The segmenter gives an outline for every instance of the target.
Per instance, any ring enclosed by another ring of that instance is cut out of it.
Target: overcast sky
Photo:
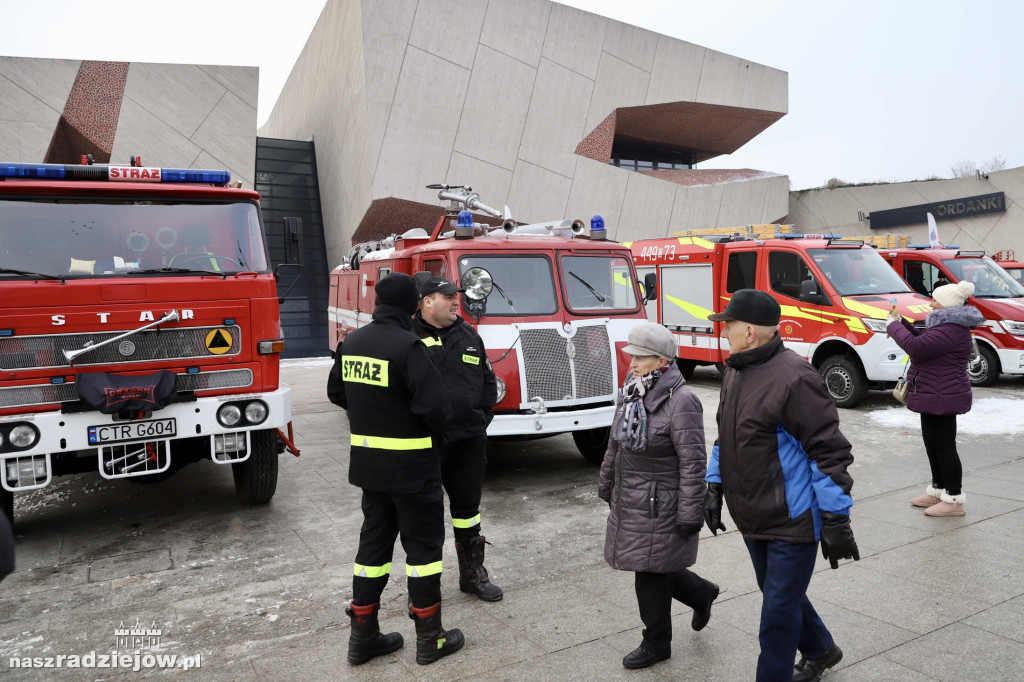
[[[709,161],[699,167],[752,168],[789,174],[793,189],[822,186],[832,176],[848,182],[898,181],[950,176],[953,164],[967,159],[983,166],[996,156],[1004,158],[1008,168],[1024,165],[1024,50],[1021,46],[1024,23],[1024,2],[1010,0],[562,0],[567,4],[782,70],[789,73],[789,114],[734,154]],[[260,66],[259,122],[263,123],[320,13],[325,0],[246,0],[242,2],[119,0],[0,0],[0,56]]]

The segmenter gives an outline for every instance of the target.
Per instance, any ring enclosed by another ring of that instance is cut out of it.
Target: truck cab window
[[[801,283],[808,280],[815,281],[811,270],[801,256],[792,252],[774,251],[769,253],[769,274],[771,290],[794,299],[799,299]]]
[[[756,288],[757,253],[753,251],[732,253],[729,255],[727,277],[727,292],[732,293],[745,288]]]

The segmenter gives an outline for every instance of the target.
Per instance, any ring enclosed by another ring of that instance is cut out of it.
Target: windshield
[[[836,291],[842,296],[863,295],[881,295],[897,293],[911,293],[911,290],[890,265],[872,248],[849,249],[844,248],[809,249],[810,255]]]
[[[553,273],[550,260],[542,256],[495,256],[465,255],[459,258],[459,275],[474,267],[481,267],[487,270],[491,275],[494,288],[486,300],[486,315],[522,315],[554,314],[557,310]]]
[[[268,267],[256,203],[188,203],[166,201],[55,199],[0,199],[0,277],[18,276],[12,270],[39,275],[71,278],[120,276],[134,272],[170,270],[176,272],[204,271],[225,274],[242,271],[265,272]]]
[[[564,256],[561,260],[562,277],[565,288],[568,307],[576,312],[600,312],[616,310],[635,310],[637,306],[634,280],[628,263],[625,257],[602,255],[598,256]]]
[[[1024,297],[1024,287],[997,264],[988,257],[970,258],[948,259],[943,261],[956,278],[962,281],[969,281],[975,285],[975,296],[981,298],[1009,298]]]

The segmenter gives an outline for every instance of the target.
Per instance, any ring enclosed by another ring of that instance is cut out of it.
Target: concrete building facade
[[[882,228],[872,228],[872,216],[877,218],[881,213],[928,204],[936,220],[940,241],[970,250],[984,250],[989,254],[1011,249],[1020,257],[1024,257],[1024,232],[1020,229],[1024,222],[1024,168],[1013,168],[964,178],[802,190],[791,192],[787,222],[793,223],[796,231],[819,233],[829,232],[849,236],[894,234],[908,236],[911,243],[929,243],[926,222],[902,222]],[[977,197],[987,197],[986,212],[972,209],[980,202]]]
[[[79,163],[82,154],[92,154],[96,163],[126,163],[135,155],[149,166],[228,169],[245,187],[253,187],[255,178],[256,114],[259,69],[252,67],[111,62],[0,57],[0,161],[28,163]]]
[[[620,240],[665,236],[677,230],[781,221],[788,211],[789,181],[787,176],[758,170],[712,171],[692,168],[692,164],[735,151],[787,112],[788,80],[785,72],[545,0],[329,0],[260,136],[315,140],[329,263],[339,263],[355,240],[378,238],[415,226],[430,227],[440,210],[435,191],[424,189],[430,183],[468,184],[492,207],[507,205],[520,222],[603,215],[612,238]]]

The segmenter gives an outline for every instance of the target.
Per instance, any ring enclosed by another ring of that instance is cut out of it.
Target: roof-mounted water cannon
[[[472,191],[470,186],[452,186],[445,184],[432,184],[425,187],[429,189],[439,189],[438,198],[450,202],[447,212],[454,216],[461,212],[461,205],[470,210],[477,210],[497,218],[501,218],[508,213],[507,207],[505,214],[481,202],[478,193]]]

